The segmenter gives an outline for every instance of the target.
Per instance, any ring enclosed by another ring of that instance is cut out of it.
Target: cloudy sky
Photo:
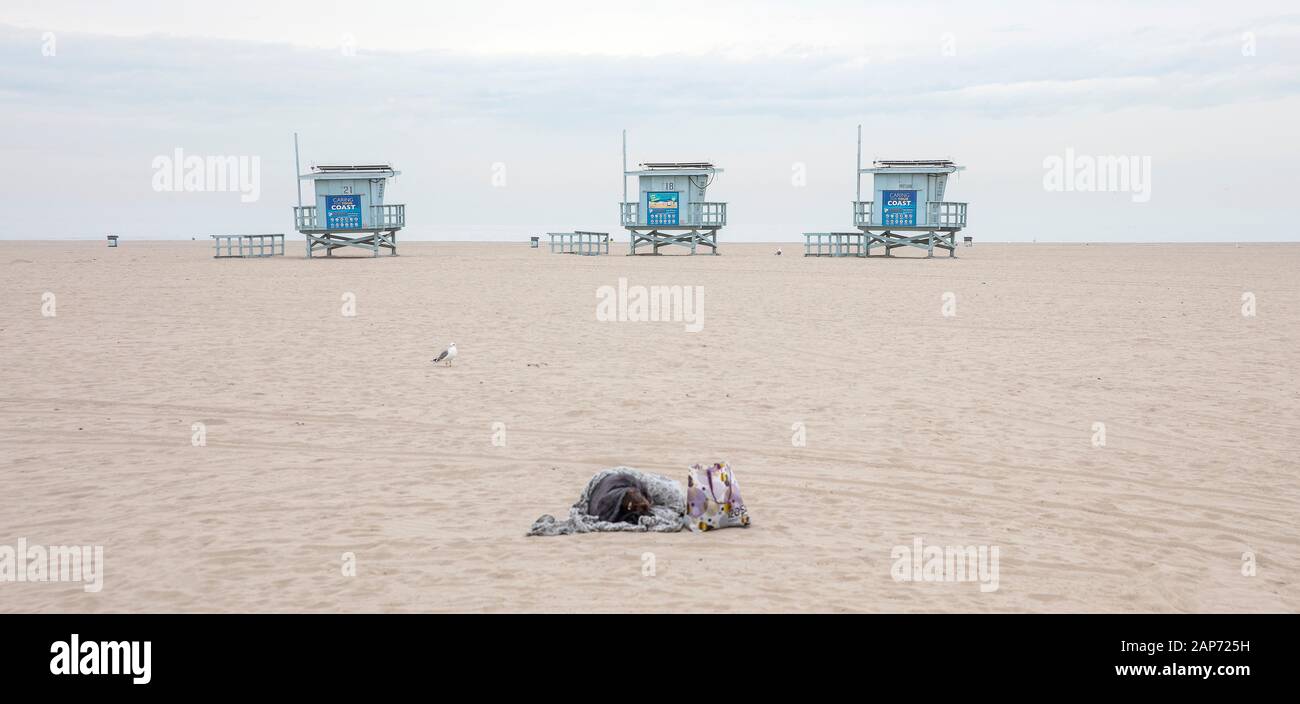
[[[699,0],[693,5],[575,1],[242,1],[204,2],[3,0],[0,11],[0,192],[4,194],[0,238],[189,238],[221,233],[290,231],[295,187],[292,133],[300,133],[303,163],[390,161],[402,171],[386,200],[408,204],[408,239],[515,240],[554,229],[617,230],[622,129],[628,129],[630,161],[711,160],[726,169],[708,194],[731,205],[723,241],[795,241],[803,231],[850,230],[856,125],[864,126],[864,158],[951,158],[969,168],[949,186],[948,199],[970,202],[970,234],[987,241],[1191,241],[1300,240],[1292,166],[1300,161],[1300,11],[1292,0],[1223,2],[926,2]],[[179,149],[187,156],[258,158],[258,193],[250,203],[237,192],[157,190],[156,163]],[[1049,187],[1051,166],[1069,153],[1082,157],[1137,157],[1128,192]]]

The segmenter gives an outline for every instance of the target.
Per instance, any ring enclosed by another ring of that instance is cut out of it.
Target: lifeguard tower
[[[652,254],[658,255],[661,247],[671,245],[689,246],[691,255],[697,254],[697,247],[708,247],[710,254],[717,254],[717,233],[726,223],[726,202],[707,202],[706,191],[722,170],[707,162],[649,162],[640,164],[641,169],[629,171],[627,167],[627,144],[625,130],[623,136],[623,201],[621,205],[621,224],[630,234],[629,255],[637,255],[638,245],[650,245]],[[639,201],[628,201],[627,180],[630,175],[638,177]]]
[[[955,258],[955,235],[967,225],[967,203],[944,201],[948,175],[966,169],[947,160],[876,160],[870,168],[861,167],[861,129],[859,125],[856,195],[854,203],[854,226],[863,233],[863,256],[870,256],[872,245],[884,245],[886,256],[892,256],[892,250],[901,247],[913,247],[926,250],[928,257],[932,257],[935,248],[945,249]],[[873,200],[862,201],[862,174],[873,174]]]
[[[400,173],[387,164],[365,165],[324,165],[312,167],[311,171],[300,175],[300,181],[311,181],[314,185],[315,205],[295,207],[295,228],[307,237],[307,255],[310,259],[319,248],[329,257],[336,248],[355,247],[369,250],[377,257],[381,248],[389,249],[391,255],[397,255],[397,233],[405,224],[404,205],[384,204],[386,181]]]

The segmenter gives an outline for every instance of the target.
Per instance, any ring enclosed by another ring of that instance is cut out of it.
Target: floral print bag
[[[715,463],[708,467],[698,464],[690,466],[686,499],[687,511],[686,521],[691,531],[698,532],[736,526],[748,527],[750,520],[734,473],[727,463]]]

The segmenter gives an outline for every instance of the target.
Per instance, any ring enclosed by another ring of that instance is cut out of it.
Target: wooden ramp
[[[864,236],[862,232],[828,232],[824,233],[804,233],[805,241],[805,247],[804,256],[846,257],[851,256],[858,257],[865,256],[864,243]]]
[[[555,253],[576,254],[585,256],[608,255],[610,242],[609,234],[601,232],[575,231],[572,232],[547,233],[550,239],[550,252]]]
[[[214,242],[214,258],[253,258],[277,256],[282,256],[285,252],[284,234],[246,234],[244,235],[210,235]]]

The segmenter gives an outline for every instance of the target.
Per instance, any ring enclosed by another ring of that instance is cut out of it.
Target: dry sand
[[[723,257],[574,257],[516,244],[403,244],[401,258],[304,260],[300,238],[290,237],[289,256],[272,260],[212,260],[209,243],[0,242],[0,543],[103,545],[104,590],[88,595],[76,584],[0,583],[0,611],[1300,611],[1300,245],[1122,246],[976,245],[955,259],[805,260],[797,246],[723,244]],[[617,534],[525,539],[524,531],[540,513],[562,513],[596,470],[620,463],[684,479],[687,464],[729,460],[742,480],[754,525],[710,534]],[[704,330],[691,335],[678,323],[596,321],[596,290],[622,276],[633,285],[704,285]],[[973,583],[895,582],[891,549],[919,537],[928,545],[999,546],[999,590],[985,594]],[[461,354],[452,368],[433,367],[429,359],[450,340]],[[41,317],[42,293],[56,294],[56,318]],[[1258,316],[1241,315],[1243,291],[1256,295]],[[340,315],[344,292],[356,293],[357,316]],[[945,291],[956,294],[956,317],[940,314]],[[206,447],[190,443],[195,422],[207,424]],[[1243,552],[1256,555],[1257,575],[1242,576]],[[342,576],[342,555],[356,556],[357,577]],[[792,446],[794,423],[806,424],[806,447]],[[505,423],[506,446],[493,446],[493,423]],[[1106,446],[1093,446],[1095,422],[1105,422]],[[645,552],[655,555],[655,576],[642,576]]]

